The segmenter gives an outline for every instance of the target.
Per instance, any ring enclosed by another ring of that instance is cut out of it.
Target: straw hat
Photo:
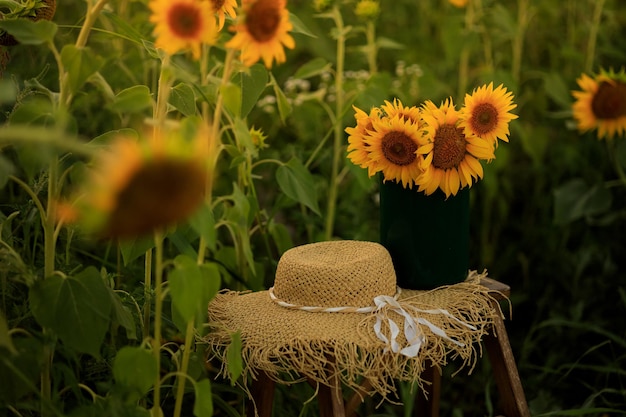
[[[364,394],[380,393],[385,399],[395,390],[394,379],[423,384],[420,375],[427,360],[439,367],[452,357],[460,357],[465,365],[473,366],[476,355],[474,342],[479,341],[498,312],[493,310],[486,288],[479,284],[480,276],[473,271],[465,282],[428,291],[402,290],[396,286],[396,277],[390,255],[381,244],[370,242],[345,240],[314,243],[296,247],[285,252],[279,261],[273,287],[267,291],[241,293],[231,291],[219,293],[210,304],[208,312],[211,330],[206,340],[213,355],[222,361],[222,374],[228,376],[228,352],[234,332],[240,332],[242,355],[244,365],[243,384],[262,370],[275,380],[286,383],[305,377],[320,383],[327,382],[329,375],[338,376],[344,384]],[[365,377],[372,389],[362,389],[360,383]]]

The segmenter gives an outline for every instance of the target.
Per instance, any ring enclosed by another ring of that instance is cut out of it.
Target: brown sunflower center
[[[385,158],[392,163],[399,166],[403,166],[411,164],[416,158],[417,144],[407,135],[401,132],[391,131],[382,138],[382,151]]]
[[[252,4],[252,5],[247,13],[246,20],[246,26],[250,35],[258,42],[265,42],[273,39],[280,24],[281,18],[280,11],[272,0],[259,0]]]
[[[470,119],[471,129],[479,135],[479,136],[490,132],[495,128],[498,122],[498,110],[490,103],[480,103],[473,111]]]
[[[446,124],[439,127],[434,139],[433,160],[433,164],[436,168],[443,169],[450,169],[458,166],[465,156],[466,150],[466,143],[465,136],[462,129],[455,126]]]
[[[597,91],[593,97],[591,105],[594,115],[599,119],[614,119],[622,116],[626,116],[626,84],[617,81],[614,83],[604,81],[600,83]]]
[[[112,212],[107,226],[104,231],[105,237],[125,237],[140,236],[168,226],[189,216],[199,205],[203,200],[205,185],[206,172],[199,164],[189,161],[163,159],[153,161],[143,166],[133,176],[125,187],[118,193],[115,207]]]
[[[225,2],[225,0],[211,0],[213,11],[218,12],[223,6]]]
[[[190,38],[195,36],[201,30],[201,19],[198,9],[192,5],[184,4],[177,4],[172,7],[168,16],[168,26],[175,35],[182,38]]]

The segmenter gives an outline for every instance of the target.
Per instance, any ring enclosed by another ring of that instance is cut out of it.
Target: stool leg
[[[439,417],[441,382],[440,370],[428,363],[422,374],[422,379],[429,384],[424,384],[424,388],[418,392],[417,399],[414,411],[415,416]]]
[[[332,386],[321,384],[319,385],[318,399],[320,411],[320,417],[345,417],[345,409],[341,387],[340,381],[336,378],[333,378],[332,382]]]
[[[271,417],[272,413],[274,395],[275,385],[275,381],[270,378],[265,372],[259,372],[257,379],[252,381],[250,391],[252,397],[252,401],[248,400],[246,408],[246,417]],[[254,414],[256,410],[258,414]]]
[[[530,412],[525,397],[523,389],[511,348],[502,316],[498,315],[494,321],[492,332],[484,337],[485,345],[492,367],[495,381],[497,385],[503,410],[507,417],[530,417]],[[493,308],[499,308],[495,304]]]

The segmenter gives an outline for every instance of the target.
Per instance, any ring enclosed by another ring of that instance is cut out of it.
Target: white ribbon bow
[[[441,337],[459,346],[464,346],[464,344],[448,337],[444,330],[436,326],[424,318],[411,315],[394,297],[381,295],[374,298],[376,319],[374,326],[374,332],[379,339],[387,345],[387,349],[391,349],[392,352],[401,354],[408,357],[416,357],[421,347],[426,341],[426,337],[419,325],[425,325],[436,335]],[[389,310],[395,312],[404,318],[404,333],[408,346],[401,348],[397,340],[400,331],[398,325],[390,318],[383,314],[383,310]],[[410,309],[418,313],[435,314],[442,314],[451,318],[474,331],[475,327],[461,321],[450,314],[447,310],[441,309],[434,309],[424,310],[411,306],[406,306]],[[389,339],[385,334],[382,328],[385,318],[389,329]]]

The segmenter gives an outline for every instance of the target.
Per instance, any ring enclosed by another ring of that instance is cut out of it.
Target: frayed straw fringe
[[[226,292],[218,294],[209,307],[209,323],[211,330],[205,340],[208,344],[211,357],[222,361],[221,376],[228,377],[228,352],[231,346],[231,335],[240,330],[244,370],[241,382],[249,396],[246,386],[251,379],[256,380],[260,372],[265,372],[271,379],[287,385],[308,379],[317,383],[326,384],[335,376],[346,386],[362,396],[378,393],[387,401],[398,397],[394,380],[410,382],[423,389],[425,381],[420,377],[428,363],[440,369],[452,360],[460,359],[462,364],[455,374],[465,368],[472,372],[478,356],[482,356],[481,338],[489,331],[495,317],[503,314],[485,287],[479,283],[487,275],[472,271],[465,282],[426,291],[403,290],[399,300],[408,312],[411,306],[423,310],[445,309],[451,315],[422,313],[418,315],[444,331],[457,344],[436,335],[426,326],[420,326],[426,338],[416,357],[408,357],[391,351],[377,338],[372,329],[375,319],[374,314],[336,313],[313,313],[282,308],[272,303],[266,291],[255,293]],[[388,314],[402,329],[403,318],[392,310]],[[366,388],[361,384],[367,380]]]

